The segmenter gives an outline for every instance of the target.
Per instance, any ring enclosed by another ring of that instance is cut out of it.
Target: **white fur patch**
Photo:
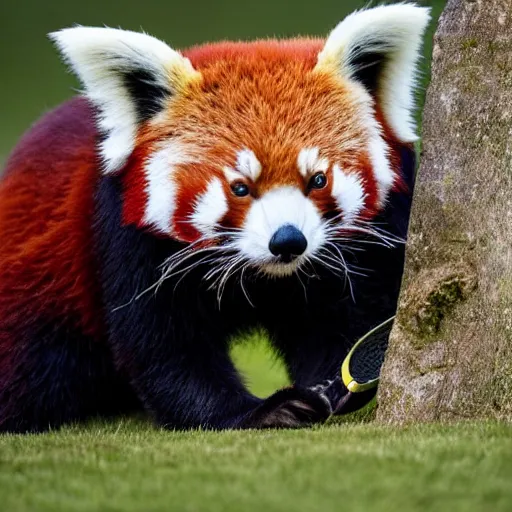
[[[311,148],[305,148],[300,151],[298,156],[297,163],[300,172],[303,177],[307,177],[308,175],[313,174],[317,172],[326,172],[329,166],[328,160],[324,158],[320,158],[319,153],[319,147],[313,147]]]
[[[380,133],[380,129],[376,121],[370,128],[371,136],[368,146],[369,153],[378,187],[378,202],[380,207],[384,206],[390,191],[394,183],[396,175],[391,166],[388,153],[388,148]]]
[[[416,81],[417,63],[421,54],[421,43],[425,29],[430,19],[430,9],[419,7],[413,4],[401,3],[395,5],[381,6],[366,10],[358,11],[345,18],[330,34],[323,49],[318,57],[317,69],[338,69],[342,76],[352,78],[358,70],[353,63],[355,58],[366,53],[373,54],[378,53],[386,56],[378,85],[378,100],[391,127],[398,139],[404,142],[412,142],[417,140],[413,115],[414,101],[414,88]]]
[[[273,189],[266,193],[259,199],[253,202],[247,215],[241,236],[236,241],[237,248],[249,259],[262,267],[265,272],[274,275],[289,275],[295,271],[302,261],[309,255],[314,253],[325,241],[325,234],[320,213],[312,201],[306,197],[297,187],[284,186]],[[305,253],[294,261],[288,264],[279,264],[273,263],[274,257],[269,249],[269,242],[275,232],[285,224],[292,224],[301,230],[307,240],[307,247]]]
[[[188,163],[195,161],[187,151],[183,144],[177,141],[168,141],[163,148],[156,151],[150,158],[145,167],[147,200],[143,222],[148,225],[151,226],[168,235],[172,233],[172,218],[176,203],[176,185],[173,178],[173,173],[178,165]]]
[[[353,89],[354,97],[358,103],[358,109],[362,126],[367,130],[367,144],[366,149],[368,153],[376,181],[378,195],[377,202],[379,207],[384,207],[389,193],[394,183],[396,174],[391,165],[389,158],[389,148],[384,140],[381,127],[374,115],[373,105],[370,95],[362,85],[358,85]]]
[[[215,227],[228,211],[228,204],[220,178],[214,178],[208,185],[206,191],[198,197],[194,208],[194,212],[191,216],[191,222],[198,231],[205,235],[212,236],[215,232]]]
[[[240,173],[228,166],[225,166],[223,170],[224,174],[226,178],[229,183],[233,183],[244,179],[244,176]]]
[[[136,108],[122,77],[128,72],[141,71],[149,74],[156,85],[165,89],[175,90],[184,77],[198,75],[188,60],[161,41],[146,34],[107,28],[76,27],[62,30],[48,35],[56,44],[66,60],[85,86],[87,96],[100,109],[99,128],[107,135],[100,148],[104,163],[104,172],[108,174],[119,170],[124,164],[134,148],[137,126]]]
[[[365,194],[364,187],[359,176],[355,174],[350,174],[344,173],[338,165],[334,165],[332,173],[333,179],[332,194],[343,213],[343,223],[347,225],[351,224],[357,217],[364,207]]]
[[[239,172],[249,179],[253,181],[257,180],[261,172],[261,165],[254,152],[246,148],[238,152],[237,157],[237,165],[236,167]]]

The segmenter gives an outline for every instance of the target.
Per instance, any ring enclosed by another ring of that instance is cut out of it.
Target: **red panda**
[[[414,175],[414,82],[423,34],[429,19],[428,9],[405,3],[359,11],[347,17],[324,39],[301,39],[209,44],[178,52],[149,35],[106,28],[73,27],[49,35],[86,90],[43,117],[21,140],[8,160],[0,186],[0,431],[39,431],[99,415],[112,415],[142,408],[160,425],[171,428],[244,428],[297,427],[319,422],[344,410],[350,395],[337,376],[342,359],[359,336],[394,313],[401,279],[406,234]],[[293,385],[263,400],[248,392],[229,357],[230,340],[239,332],[255,326],[263,327],[287,366]]]

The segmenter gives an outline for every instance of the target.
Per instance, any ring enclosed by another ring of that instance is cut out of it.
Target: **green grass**
[[[272,352],[264,334],[256,331],[248,336],[240,339],[234,346],[232,350],[232,357],[245,379],[245,383],[252,393],[258,396],[263,397],[267,396],[280,388],[289,384],[289,380],[287,377],[283,364]]]
[[[44,511],[172,511],[266,512],[279,511],[436,511],[512,511],[512,425],[484,422],[399,428],[375,426],[368,422],[373,416],[371,407],[367,411],[321,427],[301,431],[187,432],[170,432],[157,429],[144,420],[134,418],[67,428],[60,431],[37,436],[0,436],[0,510],[8,512]],[[265,395],[286,382],[283,367],[254,341],[245,349],[235,347],[234,356],[256,394]]]
[[[448,426],[427,426],[398,429],[368,425],[335,425],[303,431],[209,433],[205,432],[178,433],[161,431],[133,420],[108,424],[95,424],[85,428],[75,428],[39,436],[0,436],[0,509],[7,511],[161,511],[294,511],[379,511],[392,510],[415,511],[511,511],[512,505],[512,426],[494,423],[470,423]]]

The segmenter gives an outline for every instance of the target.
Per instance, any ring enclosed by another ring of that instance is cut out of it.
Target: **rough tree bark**
[[[449,0],[435,35],[431,84],[428,90],[423,123],[423,152],[415,191],[408,244],[406,265],[397,319],[393,328],[379,391],[377,418],[382,422],[409,422],[481,417],[512,418],[512,0]]]

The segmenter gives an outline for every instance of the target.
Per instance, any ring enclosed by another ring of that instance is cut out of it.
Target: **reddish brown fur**
[[[0,314],[4,330],[0,332],[0,344],[12,341],[5,327],[11,325],[13,329],[28,318],[74,318],[85,333],[97,336],[102,329],[101,301],[96,275],[96,264],[91,251],[93,196],[98,173],[94,144],[96,132],[92,120],[92,111],[85,99],[74,99],[44,118],[20,143],[9,161],[4,179],[0,183],[0,232],[2,236],[0,247],[0,266],[2,273],[0,284]],[[4,356],[9,351],[2,349]]]
[[[145,144],[137,147],[129,158],[124,170],[123,191],[124,196],[123,209],[123,221],[128,224],[142,225],[142,220],[144,216],[145,208],[147,202],[146,181],[144,167],[150,154],[151,148],[151,144]]]

